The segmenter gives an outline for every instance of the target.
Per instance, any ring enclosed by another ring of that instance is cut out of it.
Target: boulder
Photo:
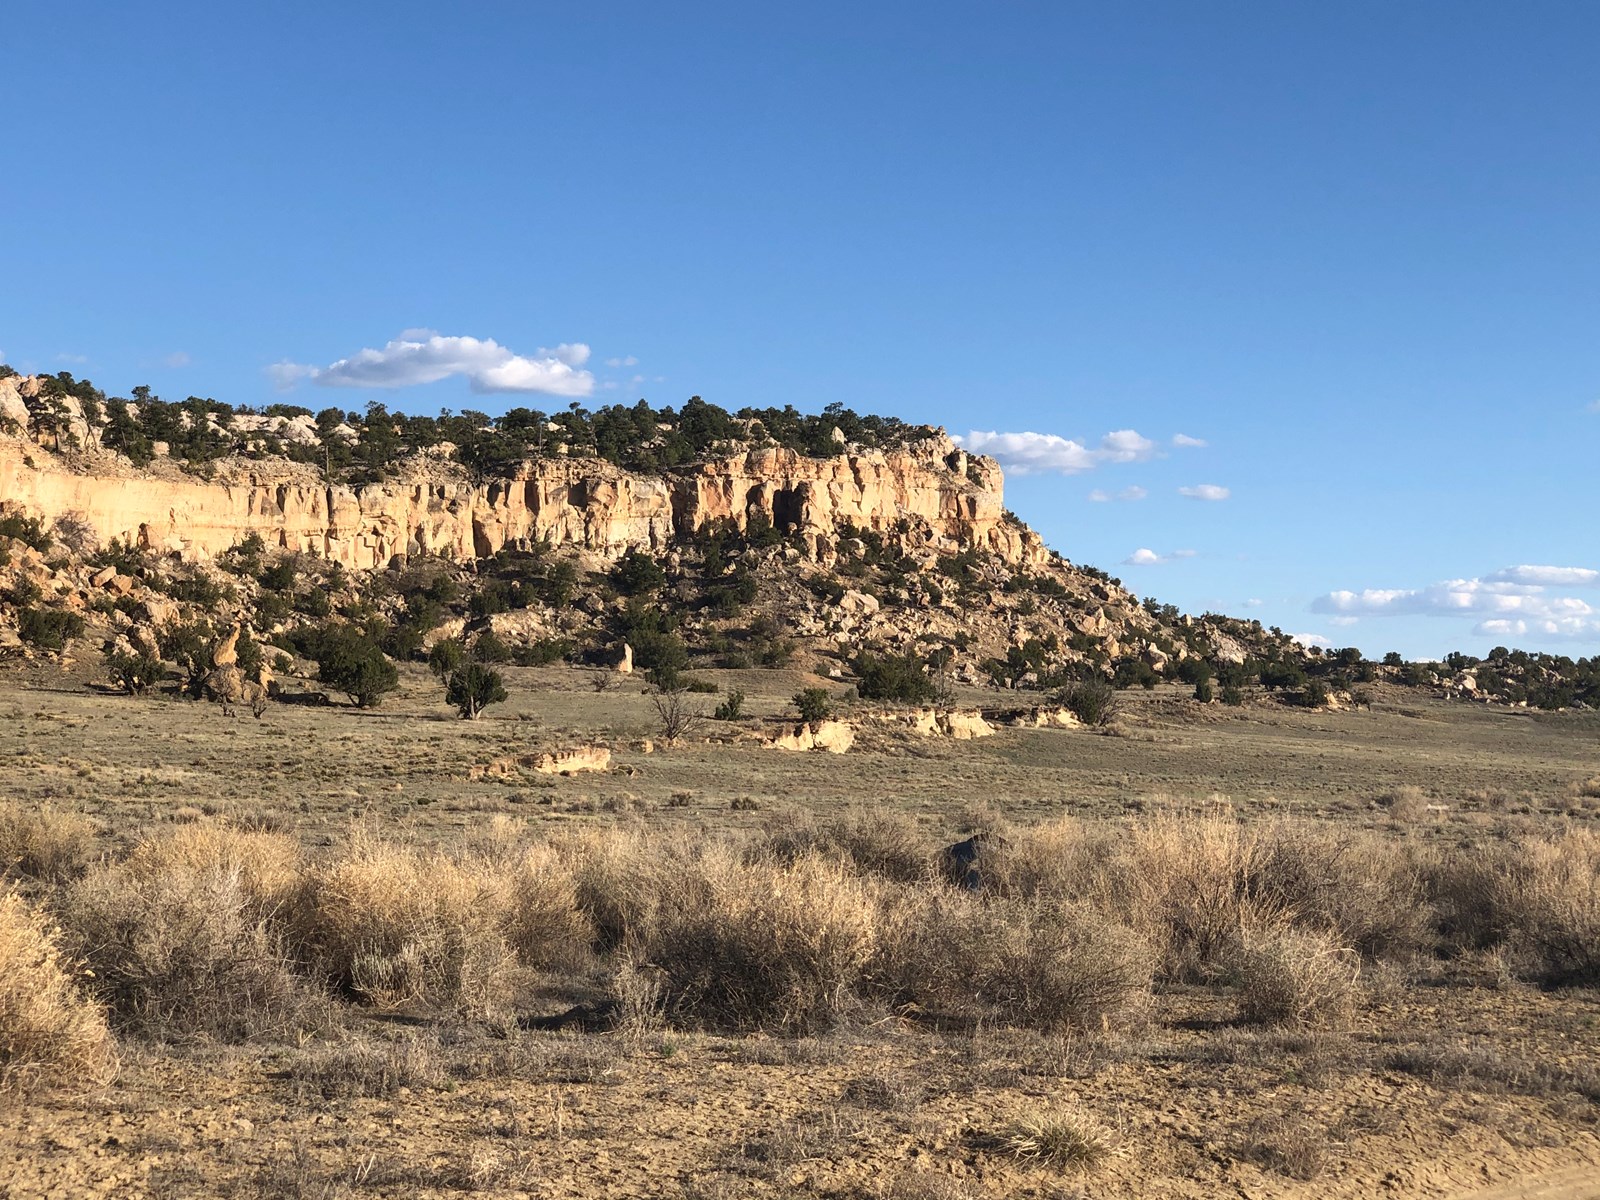
[[[813,724],[801,723],[770,739],[766,744],[771,748],[795,751],[821,750],[832,754],[843,754],[853,745],[853,729],[843,722],[824,720]]]
[[[212,659],[213,664],[218,668],[231,666],[238,663],[237,644],[241,635],[241,625],[235,624],[213,652]]]
[[[611,749],[601,746],[588,746],[540,755],[530,763],[537,773],[569,775],[581,772],[602,772],[609,769],[611,761]]]
[[[107,566],[93,573],[90,579],[91,586],[99,588],[105,588],[118,574],[114,566]]]

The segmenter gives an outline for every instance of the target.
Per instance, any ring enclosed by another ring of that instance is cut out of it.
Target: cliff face
[[[565,459],[529,461],[509,477],[473,484],[449,464],[411,465],[405,479],[357,487],[324,485],[314,470],[285,460],[225,464],[210,482],[173,471],[136,472],[114,455],[61,456],[18,436],[0,436],[0,504],[53,518],[75,513],[106,543],[113,538],[192,559],[209,559],[254,532],[271,544],[364,569],[385,567],[397,556],[425,552],[463,559],[488,555],[522,539],[545,540],[613,558],[631,547],[657,551],[678,537],[726,518],[741,528],[763,517],[780,530],[798,529],[811,553],[825,556],[844,523],[888,533],[903,519],[927,534],[928,544],[946,551],[985,548],[1020,566],[1048,557],[1037,535],[1004,517],[1001,471],[991,459],[968,456],[944,438],[932,438],[891,451],[848,450],[828,459],[809,458],[784,449],[758,449],[661,475],[633,475],[601,460]]]

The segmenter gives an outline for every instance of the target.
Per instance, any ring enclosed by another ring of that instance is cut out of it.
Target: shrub
[[[62,651],[69,641],[82,635],[85,629],[83,618],[72,612],[39,608],[30,606],[19,609],[17,616],[19,638],[26,643],[47,651]]]
[[[621,594],[629,597],[657,591],[666,584],[666,575],[660,565],[650,556],[631,547],[617,563],[610,573],[611,580]]]
[[[537,640],[526,646],[520,646],[514,649],[512,655],[513,661],[520,666],[545,666],[562,660],[574,652],[576,646],[570,638],[546,638]]]
[[[505,875],[502,931],[511,948],[525,965],[536,967],[576,966],[584,961],[597,934],[593,920],[581,907],[577,879],[570,865],[549,845],[529,847]]]
[[[1408,823],[1423,819],[1427,815],[1428,799],[1426,792],[1422,788],[1415,785],[1402,785],[1377,797],[1375,803],[1387,812],[1390,817],[1397,822]]]
[[[272,917],[294,886],[295,849],[285,837],[198,825],[185,828],[166,840],[141,843],[125,862],[95,869],[71,887],[63,904],[63,923],[94,972],[98,988],[119,1027],[151,1036],[170,1038],[204,1035],[228,1041],[293,1034],[319,1023],[326,1016],[302,980],[295,976]]]
[[[294,913],[294,941],[308,963],[340,991],[358,1001],[384,1009],[416,1004],[481,1016],[509,1013],[518,980],[514,955],[502,931],[501,882],[492,871],[384,840],[358,827],[335,859],[313,870]]]
[[[824,1027],[856,1007],[860,984],[877,947],[876,906],[869,884],[835,865],[807,856],[788,866],[742,863],[729,851],[713,848],[693,864],[664,879],[667,889],[639,953],[662,970],[667,1009],[689,1020],[739,1028],[768,1028],[798,1033]]]
[[[1308,1027],[1336,1024],[1350,1018],[1361,964],[1356,951],[1343,946],[1327,932],[1281,927],[1245,934],[1236,965],[1240,1019],[1246,1023]]]
[[[82,874],[94,855],[98,830],[94,820],[77,813],[55,811],[48,808],[28,809],[14,802],[0,802],[0,869],[26,878],[50,882],[61,882]]]
[[[1236,684],[1229,683],[1222,686],[1219,695],[1221,703],[1230,707],[1240,707],[1244,704],[1245,696],[1242,688]]]
[[[909,703],[926,703],[934,698],[935,691],[934,684],[923,671],[921,662],[913,654],[881,655],[869,652],[859,655],[853,664],[853,668],[858,677],[857,690],[862,699]]]
[[[739,689],[731,689],[723,702],[718,705],[713,713],[714,719],[721,721],[735,721],[742,718],[745,693]]]
[[[1061,693],[1061,702],[1086,725],[1100,727],[1111,724],[1117,717],[1120,707],[1120,700],[1112,684],[1103,678],[1096,677],[1075,682]]]
[[[1520,844],[1495,883],[1494,904],[1512,935],[1512,946],[1523,974],[1544,985],[1600,986],[1600,835],[1589,829],[1574,829],[1555,837],[1527,840]]]
[[[443,679],[448,677],[458,670],[465,659],[465,647],[461,640],[456,638],[445,638],[436,643],[430,652],[428,660],[429,669],[437,677]]]
[[[1305,687],[1302,693],[1302,703],[1305,707],[1313,709],[1320,709],[1328,706],[1331,698],[1330,688],[1323,680],[1311,680]]]
[[[827,689],[818,687],[804,689],[794,695],[792,699],[802,721],[816,723],[827,719],[831,714],[831,695]]]
[[[503,702],[507,697],[502,678],[497,671],[474,662],[468,664],[452,673],[447,680],[447,700],[465,719],[476,720],[484,708],[493,703]]]
[[[1215,692],[1212,682],[1208,679],[1204,679],[1196,683],[1194,693],[1194,699],[1198,702],[1204,704],[1211,704],[1215,698]]]
[[[658,684],[656,691],[650,697],[652,706],[656,713],[662,738],[670,746],[694,730],[704,718],[704,712],[688,699],[688,689],[680,687],[667,688]]]
[[[787,865],[811,855],[844,865],[859,874],[867,874],[904,882],[926,881],[931,877],[932,859],[930,847],[911,816],[899,810],[856,807],[820,820],[808,814],[796,815],[770,829],[757,852]]]
[[[471,647],[471,657],[481,663],[502,663],[510,661],[512,657],[511,650],[492,628],[485,628],[473,641]]]
[[[167,672],[159,657],[138,651],[120,651],[113,645],[104,652],[105,665],[113,681],[131,695],[141,694],[162,681]]]
[[[20,1090],[55,1081],[93,1087],[109,1080],[115,1069],[114,1049],[103,1011],[81,994],[75,984],[76,966],[64,955],[55,932],[43,916],[14,891],[0,895],[0,1091]]]
[[[1003,1144],[1014,1155],[1022,1159],[1046,1162],[1060,1169],[1086,1172],[1101,1164],[1116,1147],[1113,1133],[1092,1116],[1080,1110],[1068,1108],[1043,1115],[1026,1116],[1014,1123],[1002,1138]]]
[[[889,933],[885,975],[899,997],[937,1013],[973,1019],[1089,1030],[1124,1021],[1141,1009],[1150,991],[1153,955],[1147,942],[1135,932],[1086,907],[1018,897],[988,896],[950,889],[932,894],[913,892],[903,899]]]
[[[17,513],[0,515],[0,538],[10,538],[21,542],[38,552],[43,553],[49,550],[53,540],[51,534],[46,530],[42,520]]]
[[[358,708],[376,707],[383,694],[398,687],[398,672],[374,641],[353,625],[336,625],[327,630],[318,640],[316,651],[320,679],[336,690],[345,693]]]

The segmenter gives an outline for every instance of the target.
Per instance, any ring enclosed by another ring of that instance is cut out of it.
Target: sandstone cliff
[[[161,463],[144,472],[101,450],[61,455],[14,430],[0,437],[0,504],[49,518],[77,514],[104,544],[112,539],[197,560],[213,557],[254,531],[269,544],[362,569],[385,567],[398,556],[425,552],[463,560],[492,554],[508,544],[544,540],[612,558],[632,547],[659,551],[677,538],[726,519],[743,529],[753,520],[800,533],[810,553],[825,559],[844,526],[888,532],[898,527],[914,529],[924,545],[941,551],[987,550],[1018,566],[1048,558],[1039,537],[1006,515],[1001,472],[994,460],[968,455],[940,436],[891,450],[844,448],[833,458],[812,458],[787,449],[759,448],[657,475],[632,474],[598,459],[542,459],[525,463],[505,477],[474,483],[456,466],[434,458],[412,459],[397,479],[361,486],[326,485],[313,468],[284,460],[228,460],[208,482]]]

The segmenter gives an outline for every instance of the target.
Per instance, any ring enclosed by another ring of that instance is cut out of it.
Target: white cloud
[[[265,367],[265,372],[279,390],[290,390],[303,380],[316,377],[317,372],[316,368],[283,360]]]
[[[1192,486],[1178,488],[1179,495],[1200,501],[1215,502],[1225,501],[1231,497],[1231,488],[1213,484],[1201,484]]]
[[[1600,413],[1600,399],[1596,399],[1589,404],[1586,408],[1586,411],[1593,413]]]
[[[186,351],[176,351],[165,356],[161,361],[161,365],[170,369],[178,369],[191,365],[191,357]]]
[[[1119,430],[1107,434],[1102,440],[1098,454],[1105,461],[1119,463],[1146,461],[1155,455],[1156,443],[1132,430]]]
[[[1133,502],[1145,499],[1148,495],[1148,490],[1136,484],[1112,493],[1102,489],[1094,489],[1088,494],[1088,498],[1091,502],[1104,503],[1115,501],[1126,502]]]
[[[1126,463],[1150,460],[1157,454],[1157,444],[1132,430],[1113,431],[1105,435],[1093,450],[1081,442],[1056,435],[1033,432],[974,431],[964,437],[956,436],[951,440],[971,452],[993,457],[1017,475],[1047,472],[1074,474],[1093,469],[1103,463]]]
[[[57,362],[74,365],[81,365],[88,362],[88,356],[81,354],[61,353],[54,356]]]
[[[1191,558],[1196,556],[1196,551],[1189,549],[1181,549],[1175,550],[1165,555],[1161,555],[1148,548],[1141,547],[1127,558],[1122,561],[1123,565],[1142,566],[1157,565],[1179,559]]]
[[[553,358],[575,368],[585,366],[591,354],[591,348],[585,343],[562,343],[553,348],[539,347],[536,358]]]
[[[1192,437],[1182,433],[1178,433],[1171,439],[1173,447],[1184,448],[1205,448],[1210,444],[1206,440]]]
[[[631,367],[637,365],[638,361],[637,357],[633,355],[629,355],[622,357],[615,357],[605,360],[605,365],[614,368]]]
[[[1243,603],[1243,607],[1249,609],[1259,608],[1264,606],[1264,601],[1259,598],[1248,598]]]
[[[1355,616],[1334,616],[1329,619],[1329,624],[1339,627],[1348,627],[1359,623],[1360,618]]]
[[[1586,586],[1600,582],[1600,570],[1575,567],[1520,565],[1501,569],[1484,577],[1485,582],[1496,583],[1500,582],[1540,586]]]
[[[1600,585],[1600,572],[1585,568],[1529,566],[1506,567],[1487,576],[1442,581],[1422,588],[1345,590],[1331,592],[1312,601],[1311,611],[1350,617],[1391,615],[1478,618],[1473,632],[1495,637],[1531,634],[1552,638],[1600,639],[1600,611],[1580,597],[1550,593],[1549,588]]]
[[[535,392],[574,397],[591,395],[595,387],[593,376],[580,368],[589,356],[589,347],[581,343],[564,343],[551,349],[541,348],[536,357],[518,355],[493,340],[461,336],[443,336],[428,330],[409,330],[380,349],[367,349],[322,368],[284,361],[267,367],[267,373],[281,389],[292,387],[306,379],[324,386],[401,388],[431,383],[457,374],[465,377],[474,392]]]
[[[1304,647],[1315,647],[1326,649],[1332,648],[1333,642],[1323,635],[1311,633],[1298,633],[1291,635],[1293,641]]]

